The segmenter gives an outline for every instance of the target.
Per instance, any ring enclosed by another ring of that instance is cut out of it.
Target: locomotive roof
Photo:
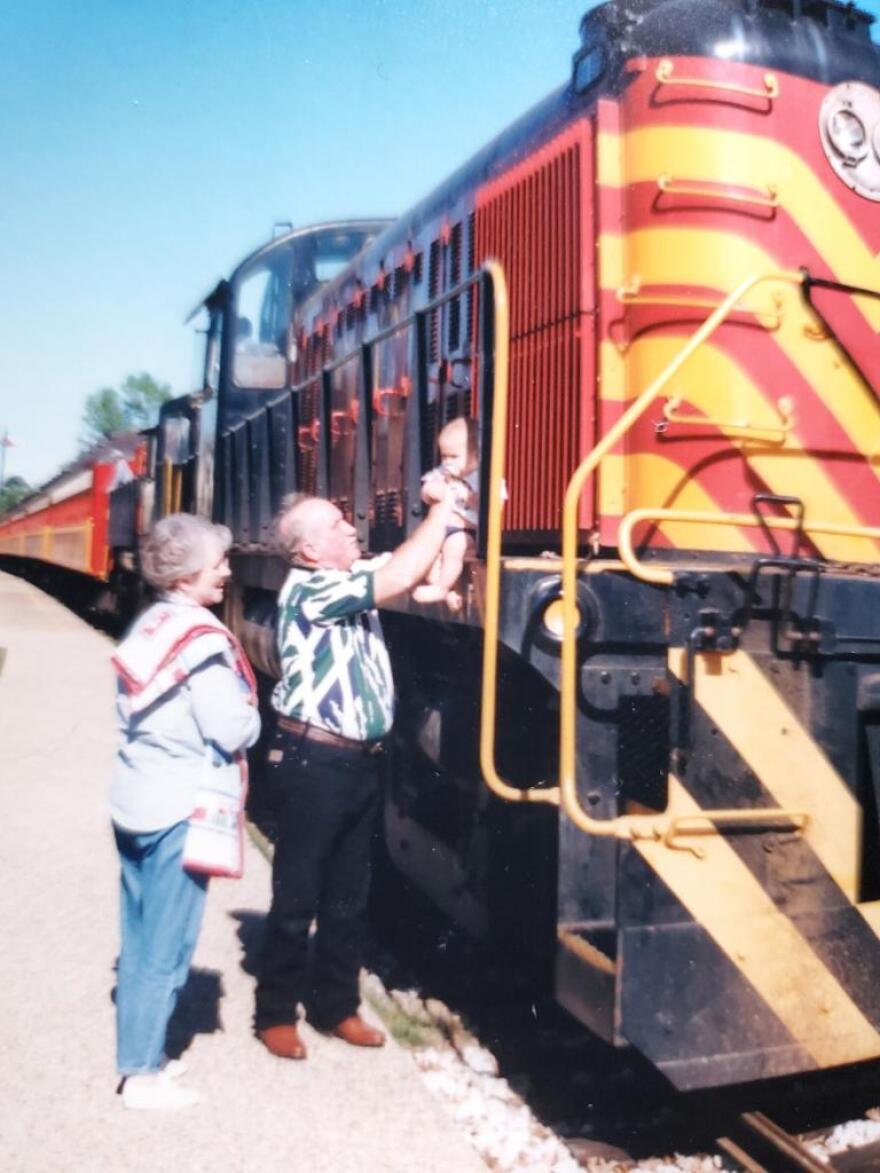
[[[368,272],[392,249],[413,236],[475,184],[492,179],[568,123],[574,111],[593,102],[601,93],[617,92],[632,79],[624,65],[634,57],[679,55],[712,56],[775,69],[830,84],[859,79],[880,88],[880,47],[870,39],[873,17],[853,4],[839,0],[611,0],[585,14],[580,26],[581,46],[574,55],[573,77],[518,118],[377,237],[368,250]],[[573,80],[581,57],[592,46],[600,47],[604,64],[594,84],[582,92]],[[351,274],[350,265],[304,304],[313,308],[332,302]]]
[[[880,48],[871,40],[870,31],[875,18],[852,3],[841,0],[612,0],[585,14],[580,26],[583,46],[605,41],[619,60],[642,55],[650,57],[673,55],[715,56],[734,61],[765,66],[831,84],[847,80],[861,80],[876,85],[880,82]]]
[[[185,325],[204,308],[210,310],[220,301],[225,290],[236,278],[239,273],[250,266],[254,261],[279,249],[298,238],[329,231],[356,230],[360,229],[378,232],[394,222],[388,218],[375,217],[329,221],[297,228],[289,228],[287,232],[277,234],[245,257],[236,267],[230,277],[221,279],[215,287],[197,303],[185,320]]]

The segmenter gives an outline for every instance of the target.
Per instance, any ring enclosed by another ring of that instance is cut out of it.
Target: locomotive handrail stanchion
[[[737,306],[741,298],[758,284],[773,280],[799,286],[805,281],[803,272],[772,271],[747,277],[718,306],[666,367],[630,406],[581,463],[570,479],[564,499],[562,535],[562,607],[563,629],[561,653],[560,722],[560,797],[563,810],[578,828],[589,834],[626,839],[648,838],[666,840],[675,825],[670,816],[623,815],[610,819],[594,819],[582,807],[577,794],[576,760],[577,664],[577,625],[578,512],[583,486],[601,462],[658,397],[660,393],[691,356],[715,331]],[[730,812],[701,812],[703,819],[727,817]],[[766,820],[767,811],[754,812]]]
[[[644,508],[631,511],[621,521],[618,533],[618,547],[621,560],[636,578],[655,585],[672,585],[675,571],[669,567],[650,565],[639,560],[634,550],[633,531],[644,521],[657,522],[669,521],[688,524],[713,524],[743,527],[755,527],[764,524],[773,529],[792,531],[802,528],[806,532],[836,536],[861,538],[880,542],[880,527],[849,526],[836,523],[807,520],[791,517],[765,517],[760,520],[757,514],[738,514]]]
[[[498,261],[489,259],[481,266],[492,285],[494,317],[494,369],[487,527],[484,632],[480,725],[480,763],[486,785],[497,797],[514,802],[541,802],[559,805],[559,789],[554,787],[542,790],[516,788],[504,781],[496,770],[495,749],[500,603],[502,484],[505,466],[509,361],[509,304],[506,278],[503,267]]]

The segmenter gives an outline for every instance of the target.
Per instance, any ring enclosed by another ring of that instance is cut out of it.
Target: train
[[[250,257],[200,304],[207,319],[204,387],[162,408],[145,474],[135,479],[140,519],[189,508],[226,523],[234,536],[227,618],[265,679],[278,673],[272,618],[285,568],[272,546],[272,516],[291,490],[330,497],[357,528],[365,551],[391,550],[420,522],[420,478],[435,462],[438,429],[459,415],[478,421],[481,454],[478,533],[460,583],[461,610],[406,599],[382,612],[400,699],[383,812],[384,846],[395,869],[475,938],[512,944],[512,957],[541,959],[556,1002],[607,1043],[637,1051],[683,1090],[787,1077],[880,1058],[880,298],[880,56],[866,11],[838,0],[609,0],[586,12],[564,82],[396,221],[346,221],[286,232]],[[0,550],[9,551],[11,519],[0,524]],[[134,536],[116,554],[134,559]]]

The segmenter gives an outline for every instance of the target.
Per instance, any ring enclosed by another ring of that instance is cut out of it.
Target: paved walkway
[[[268,899],[270,869],[250,843],[245,880],[213,882],[203,933],[176,1029],[191,1069],[187,1081],[203,1093],[206,1103],[177,1114],[126,1112],[115,1094],[112,990],[117,942],[117,865],[106,812],[106,786],[114,748],[110,643],[41,592],[0,572],[0,647],[7,651],[0,677],[0,922],[3,932],[0,971],[0,1168],[15,1173],[109,1170],[247,1173],[374,1173],[478,1173],[486,1167],[423,1087],[409,1054],[392,1044],[378,1052],[357,1050],[304,1029],[311,1056],[306,1063],[285,1063],[270,1056],[251,1036],[252,964]]]

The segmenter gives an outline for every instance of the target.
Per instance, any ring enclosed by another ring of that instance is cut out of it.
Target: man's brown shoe
[[[352,1015],[339,1023],[332,1031],[333,1035],[354,1046],[367,1047],[382,1047],[385,1042],[385,1036],[383,1032],[370,1026],[358,1015]]]
[[[277,1057],[294,1060],[304,1060],[307,1056],[307,1050],[300,1038],[296,1026],[292,1024],[281,1024],[257,1031],[257,1036],[270,1052]]]

